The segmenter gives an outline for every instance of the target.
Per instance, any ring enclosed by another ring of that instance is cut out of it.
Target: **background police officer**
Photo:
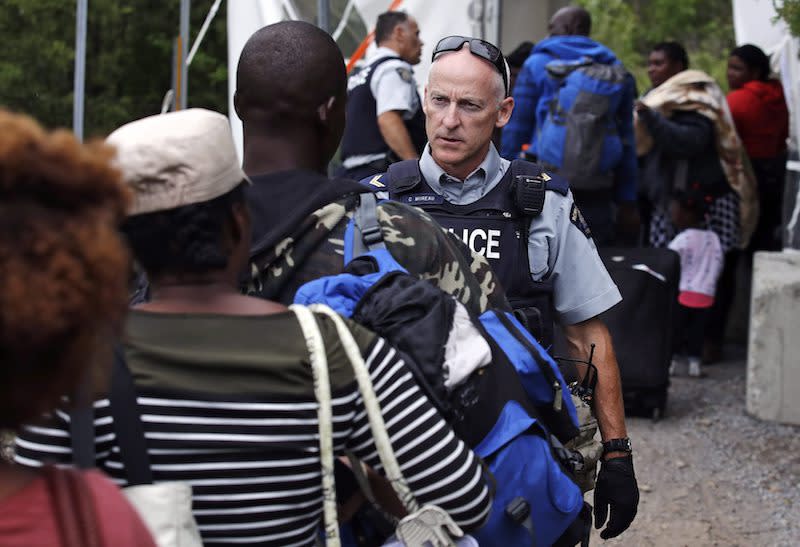
[[[424,115],[411,66],[419,63],[423,43],[419,37],[419,29],[415,19],[403,12],[390,11],[380,15],[376,23],[375,38],[378,48],[368,66],[351,76],[348,85],[347,123],[341,147],[343,164],[341,175],[358,180],[370,175],[383,172],[392,161],[418,158],[426,141]]]
[[[605,449],[604,458],[595,489],[595,526],[603,526],[610,506],[611,516],[601,538],[619,536],[631,523],[638,507],[638,492],[625,425],[619,372],[610,334],[598,315],[622,299],[599,257],[586,222],[575,205],[565,180],[540,173],[535,165],[522,161],[511,163],[500,157],[491,140],[493,131],[507,124],[515,103],[508,95],[508,68],[498,49],[485,41],[457,36],[441,39],[435,50],[424,99],[428,143],[419,161],[395,163],[386,175],[373,177],[369,183],[389,192],[391,198],[424,208],[444,226],[459,235],[490,259],[512,302],[536,284],[551,288],[555,314],[564,331],[572,358],[587,360],[595,343],[594,362],[599,369],[594,408]],[[524,218],[527,234],[519,229],[519,216]],[[523,206],[530,215],[517,214]]]

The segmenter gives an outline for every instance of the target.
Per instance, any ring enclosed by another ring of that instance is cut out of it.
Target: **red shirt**
[[[58,529],[45,479],[41,475],[7,498],[0,500],[0,545],[35,547],[52,547],[60,545]],[[149,533],[135,511],[129,504],[116,485],[99,472],[94,470],[83,473],[92,493],[96,519],[99,526],[103,545],[119,547],[156,547]]]
[[[753,158],[772,158],[780,155],[786,151],[786,140],[788,136],[789,116],[781,83],[776,80],[761,81],[753,80],[744,84],[741,88],[731,91],[726,97],[739,135],[749,156]]]

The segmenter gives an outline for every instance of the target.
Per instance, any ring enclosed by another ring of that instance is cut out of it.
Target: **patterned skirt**
[[[718,235],[724,253],[738,247],[740,240],[740,212],[738,195],[732,191],[718,198],[710,205],[707,216],[706,228],[710,229]],[[653,211],[650,227],[650,247],[666,247],[675,236],[677,232],[670,219],[668,211],[658,208]]]

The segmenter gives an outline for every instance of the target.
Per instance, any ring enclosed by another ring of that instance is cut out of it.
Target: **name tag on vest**
[[[401,198],[401,202],[410,205],[415,206],[431,204],[442,204],[444,200],[443,197],[435,193],[427,193],[423,194],[415,194],[403,196]]]

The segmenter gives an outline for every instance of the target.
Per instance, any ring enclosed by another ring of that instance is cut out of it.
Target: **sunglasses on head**
[[[437,55],[441,53],[460,50],[464,43],[468,43],[470,52],[474,55],[490,62],[498,71],[502,77],[506,97],[509,93],[509,80],[508,67],[501,51],[496,46],[482,39],[454,35],[443,38],[439,41],[434,49],[432,56],[432,63]]]

